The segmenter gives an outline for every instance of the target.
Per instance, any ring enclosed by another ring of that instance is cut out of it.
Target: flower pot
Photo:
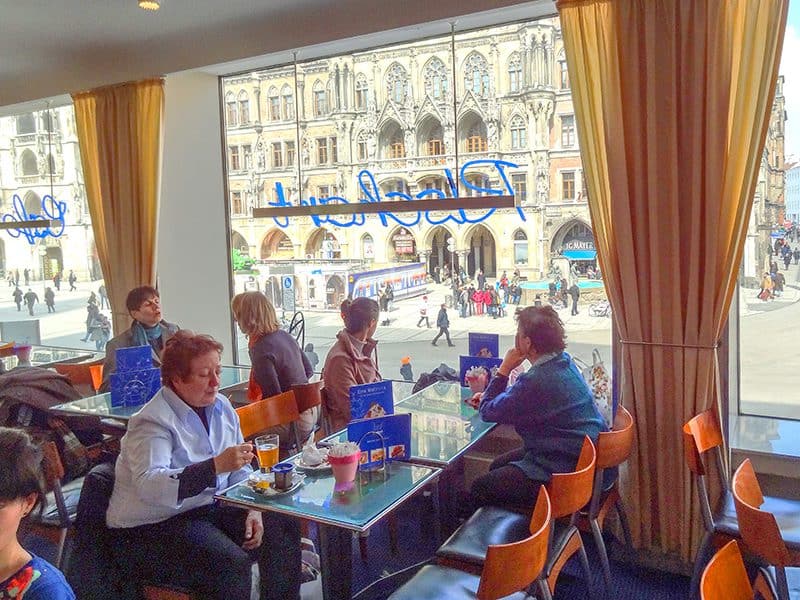
[[[337,484],[346,483],[354,481],[356,473],[358,469],[361,452],[357,452],[343,457],[337,456],[328,456],[328,460],[331,466],[334,478]]]

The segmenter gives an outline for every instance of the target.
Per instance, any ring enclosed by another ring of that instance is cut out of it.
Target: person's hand
[[[241,547],[246,550],[251,550],[257,548],[261,545],[263,536],[263,524],[261,515],[259,511],[249,510],[245,522],[245,539]]]
[[[514,347],[511,347],[506,353],[501,365],[498,370],[499,374],[506,376],[506,377],[525,360],[526,356]]]
[[[224,451],[214,458],[215,473],[219,474],[235,471],[250,463],[254,459],[253,450],[253,445],[248,443],[228,447]]]
[[[466,398],[464,402],[469,406],[477,410],[483,397],[483,392],[478,392],[470,397]]]

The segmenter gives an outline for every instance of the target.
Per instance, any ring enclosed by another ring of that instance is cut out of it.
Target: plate
[[[294,463],[297,468],[301,469],[306,472],[311,473],[319,473],[323,472],[330,471],[331,467],[330,463],[325,459],[321,464],[313,466],[305,464],[301,455]]]
[[[305,475],[295,472],[292,475],[292,484],[287,490],[278,490],[274,488],[274,473],[261,473],[260,471],[251,474],[248,479],[248,485],[255,492],[267,497],[278,496],[293,492],[299,488],[304,483]]]

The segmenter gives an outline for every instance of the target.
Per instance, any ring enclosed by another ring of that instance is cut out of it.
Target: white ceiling
[[[136,0],[0,0],[0,108],[99,86],[215,65],[211,72],[233,72],[290,60],[292,50],[306,48],[298,54],[301,59],[334,52],[337,46],[365,47],[446,32],[447,22],[457,17],[457,28],[466,29],[494,22],[534,18],[555,13],[554,0],[436,0],[217,0],[162,0],[162,9],[152,14],[139,8]],[[404,29],[379,36],[368,34]],[[358,41],[347,39],[367,35]]]

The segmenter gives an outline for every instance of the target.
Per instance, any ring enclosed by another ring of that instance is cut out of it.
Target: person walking
[[[572,300],[572,304],[571,315],[578,315],[578,310],[577,306],[580,295],[580,290],[576,283],[574,283],[567,289],[568,293]]]
[[[20,270],[16,269],[14,271],[14,284],[17,288],[19,285],[19,280],[20,278],[19,271]]]
[[[8,283],[8,287],[14,287],[14,279],[13,274],[10,270],[7,275],[6,279]]]
[[[97,316],[90,326],[90,340],[95,341],[96,351],[102,351],[105,347],[110,337],[111,329],[111,324],[108,318],[98,311]]]
[[[477,285],[478,289],[483,290],[485,285],[486,278],[482,270],[483,269],[478,269],[478,271],[476,275]]]
[[[100,308],[102,309],[106,308],[110,309],[110,303],[108,297],[106,288],[104,284],[98,288],[98,293],[100,300]]]
[[[53,282],[56,289],[56,291],[60,291],[60,283],[61,285],[62,275],[60,271],[53,276]]]
[[[76,280],[77,282],[77,276],[74,274],[73,270],[70,270],[68,278],[69,286],[70,284],[70,290],[68,291],[74,291],[77,289],[75,285]]]
[[[411,364],[411,360],[409,356],[401,357],[401,364],[400,373],[404,380],[405,381],[413,381],[413,369]]]
[[[417,324],[417,327],[421,327],[424,320],[428,329],[431,327],[429,320],[428,313],[428,298],[426,294],[422,298],[419,310],[420,317]]]
[[[56,312],[54,307],[54,303],[55,295],[51,287],[46,287],[44,294],[44,298],[48,311],[48,313],[52,313]]]
[[[797,265],[800,263],[800,250],[799,248],[795,248],[794,253],[793,251],[794,264]]]
[[[100,312],[98,307],[96,303],[88,303],[86,308],[87,312],[87,316],[85,321],[86,331],[84,338],[83,337],[81,341],[85,342],[89,341],[94,325]]]
[[[437,320],[436,324],[439,329],[439,331],[432,341],[432,345],[437,346],[437,340],[443,335],[445,335],[449,346],[452,347],[454,346],[450,337],[449,330],[449,319],[447,313],[445,304],[441,304],[441,306],[437,316]]]
[[[35,303],[39,302],[39,299],[36,293],[29,288],[27,292],[26,292],[24,296],[24,300],[28,308],[30,316],[34,316],[34,310],[33,310]]]
[[[93,290],[90,294],[90,296],[87,301],[90,305],[91,304],[97,305],[97,296]]]
[[[28,286],[30,282],[30,273],[29,269],[25,268],[23,272],[24,282],[25,280],[25,285]]]
[[[17,310],[21,312],[21,306],[23,299],[23,293],[19,287],[15,287],[14,291],[12,294],[13,299],[17,306]]]

